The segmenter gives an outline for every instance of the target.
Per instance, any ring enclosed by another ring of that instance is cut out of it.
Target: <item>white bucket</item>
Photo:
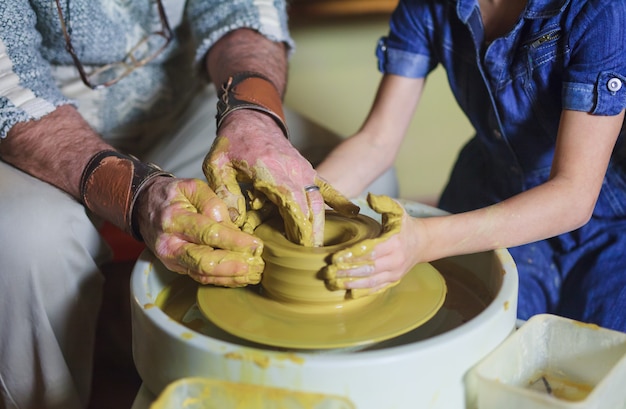
[[[502,342],[515,329],[518,277],[514,262],[506,249],[450,258],[433,263],[442,272],[449,270],[472,277],[478,285],[471,287],[474,296],[485,301],[486,307],[467,322],[459,323],[454,311],[444,308],[425,325],[404,335],[360,351],[345,350],[323,353],[295,351],[277,351],[230,337],[213,337],[201,334],[172,319],[156,306],[158,295],[180,275],[167,270],[147,252],[140,257],[132,273],[131,283],[133,332],[133,351],[136,367],[145,385],[156,397],[170,383],[182,378],[195,376],[314,393],[320,393],[346,397],[359,409],[394,409],[437,408],[459,409],[465,407],[464,376],[469,369]],[[427,217],[442,214],[440,210],[414,202],[402,201],[405,207],[412,216]],[[365,203],[359,202],[363,213],[378,218]]]

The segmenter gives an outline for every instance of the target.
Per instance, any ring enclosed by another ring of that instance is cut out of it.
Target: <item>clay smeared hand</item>
[[[331,262],[325,269],[323,273],[328,287],[333,290],[348,290],[347,295],[352,298],[356,298],[381,292],[399,283],[401,279],[416,263],[414,256],[416,247],[410,235],[406,224],[410,222],[410,218],[401,205],[389,197],[374,195],[370,193],[367,198],[369,205],[373,210],[382,215],[382,232],[379,237],[365,240],[350,247],[333,254]]]
[[[137,213],[141,232],[146,244],[168,269],[182,274],[186,274],[201,283],[232,287],[237,287],[259,283],[264,266],[262,258],[263,245],[261,240],[242,231],[230,220],[226,206],[209,187],[205,182],[194,179],[157,178],[139,197]]]
[[[341,213],[353,216],[358,214],[359,208],[325,182],[318,178],[312,166],[291,144],[272,120],[264,114],[248,110],[244,112],[233,112],[224,122],[214,143],[203,164],[203,170],[209,184],[226,204],[232,221],[246,231],[251,232],[263,219],[268,210],[267,206],[272,204],[276,206],[285,223],[285,231],[290,241],[307,246],[323,246],[323,233],[325,209],[325,203]],[[245,197],[239,183],[249,184],[252,188]],[[304,187],[315,184],[320,187],[320,191],[305,192]]]

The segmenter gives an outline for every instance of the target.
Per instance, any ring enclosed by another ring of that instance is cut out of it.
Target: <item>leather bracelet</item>
[[[265,113],[274,119],[284,133],[285,137],[289,138],[289,132],[286,123],[284,113],[282,107],[282,101],[277,89],[272,82],[261,74],[250,72],[240,72],[230,77],[222,86],[219,92],[218,96],[216,120],[218,129],[226,117],[233,112],[242,109],[250,109]]]
[[[104,150],[95,154],[88,162],[82,173],[80,184],[81,201],[90,211],[112,223],[138,240],[143,241],[133,213],[138,195],[149,180],[159,176],[173,177],[173,175],[162,170],[156,165],[143,163],[133,156],[127,155],[111,150]]]

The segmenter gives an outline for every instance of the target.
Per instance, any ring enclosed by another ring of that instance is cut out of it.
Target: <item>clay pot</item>
[[[302,310],[314,310],[352,307],[356,307],[372,301],[375,297],[366,297],[356,300],[346,299],[344,291],[331,291],[325,285],[322,272],[333,253],[367,239],[380,236],[381,227],[379,223],[371,218],[363,215],[353,218],[346,217],[329,210],[326,215],[324,247],[306,247],[290,242],[284,234],[283,222],[281,218],[275,218],[263,224],[256,229],[255,234],[264,241],[264,249],[263,258],[266,264],[262,281],[263,294],[267,297],[286,303]]]

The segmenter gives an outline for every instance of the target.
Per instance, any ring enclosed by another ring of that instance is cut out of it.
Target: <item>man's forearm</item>
[[[232,75],[239,72],[250,71],[262,74],[270,80],[276,87],[280,95],[284,94],[286,84],[287,64],[287,49],[285,44],[273,42],[257,32],[249,29],[240,29],[229,33],[220,39],[211,49],[207,55],[207,70],[214,84],[219,87]]]
[[[0,144],[0,157],[6,162],[33,176],[57,187],[78,199],[80,198],[80,180],[84,167],[92,156],[99,151],[112,148],[97,135],[73,106],[62,106],[39,120],[15,125]]]

